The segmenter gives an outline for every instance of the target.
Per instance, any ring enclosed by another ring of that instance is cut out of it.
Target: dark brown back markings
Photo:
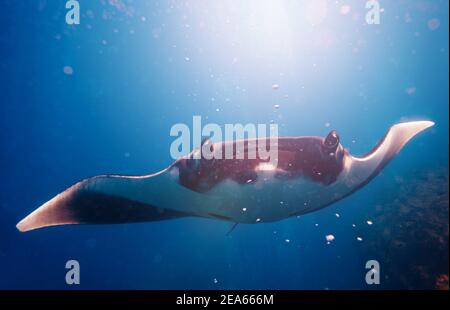
[[[339,137],[336,132],[332,130],[326,138],[318,137],[278,137],[278,164],[274,173],[274,178],[290,180],[301,177],[326,185],[332,184],[343,169],[344,153],[346,152],[339,143]],[[194,191],[202,193],[207,192],[222,181],[229,179],[243,185],[258,182],[257,168],[260,164],[269,162],[269,160],[263,160],[258,157],[254,159],[248,159],[247,147],[249,142],[245,139],[245,159],[236,159],[236,142],[233,143],[234,151],[233,159],[193,159],[191,154],[186,158],[181,158],[173,165],[179,169],[179,183],[184,186]],[[214,143],[214,147],[221,147],[224,155],[225,144],[233,142]],[[256,139],[258,144],[262,139]],[[269,146],[267,139],[265,144]]]

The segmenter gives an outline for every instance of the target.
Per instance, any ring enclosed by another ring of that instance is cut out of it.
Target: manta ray
[[[141,176],[103,175],[88,178],[75,184],[45,203],[17,224],[18,230],[24,232],[44,227],[71,224],[111,224],[156,221],[187,217],[197,217],[222,220],[234,223],[262,223],[276,221],[313,212],[330,205],[350,195],[371,181],[405,145],[411,139],[419,133],[435,124],[430,121],[414,121],[394,124],[371,151],[360,157],[353,156],[341,145],[338,133],[333,130],[325,137],[302,136],[298,137],[278,137],[278,161],[276,167],[261,159],[206,159],[201,157],[196,159],[194,151],[180,158],[168,167],[156,173]],[[233,141],[210,143],[212,148],[222,148]],[[268,138],[255,138],[257,143]]]

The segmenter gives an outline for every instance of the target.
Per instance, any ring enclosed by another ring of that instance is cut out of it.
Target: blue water
[[[365,284],[365,262],[370,259],[365,248],[377,242],[378,234],[360,235],[365,231],[389,228],[392,223],[366,224],[378,206],[396,198],[396,180],[413,178],[416,172],[443,169],[448,176],[449,28],[448,1],[380,1],[383,10],[379,26],[365,24],[365,1],[136,1],[127,0],[81,1],[81,24],[70,26],[65,23],[65,1],[3,0],[0,9],[0,172],[0,288],[121,289],[373,289]],[[428,119],[437,123],[434,127],[413,140],[377,178],[362,190],[330,207],[311,214],[270,224],[240,225],[227,237],[231,224],[213,220],[189,218],[152,223],[94,226],[61,226],[21,234],[15,227],[17,222],[40,205],[80,179],[104,173],[143,174],[158,171],[173,162],[168,149],[174,138],[168,134],[174,123],[191,124],[193,115],[201,115],[205,121],[216,123],[279,123],[280,135],[325,135],[333,128],[339,132],[342,144],[353,154],[363,154],[372,148],[392,124],[405,120]],[[69,287],[65,282],[65,262],[72,258],[81,264],[81,285]],[[332,233],[336,239],[329,245],[324,238]],[[405,264],[414,263],[414,255],[410,255]]]

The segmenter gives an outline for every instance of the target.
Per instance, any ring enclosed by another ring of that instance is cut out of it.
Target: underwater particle
[[[278,90],[280,86],[278,85],[280,84],[273,84],[272,87],[273,90]]]
[[[320,225],[316,223],[315,226],[316,227],[318,227]]]
[[[362,241],[363,241],[362,237],[357,237],[356,239],[361,242]]]
[[[254,181],[252,180],[254,179],[249,179],[245,182],[248,184]]]
[[[416,88],[414,87],[410,87],[406,89],[406,93],[409,95],[413,95],[416,91]]]
[[[141,19],[142,22],[145,22],[146,21],[146,17],[144,16],[142,16]]]
[[[184,57],[184,60],[188,62],[190,61],[190,57]]]
[[[63,72],[67,75],[72,75],[74,71],[72,67],[70,66],[64,66],[63,68]]]
[[[325,237],[328,243],[329,242],[330,242],[334,240],[335,239],[334,235],[330,234],[328,235],[325,236]]]
[[[242,211],[245,212],[247,211],[247,208],[244,207],[243,209],[242,207]]]
[[[214,278],[213,280],[214,284],[217,284],[218,282],[217,278]]]
[[[338,218],[340,218],[340,214],[338,213],[337,213],[334,215]]]
[[[350,14],[351,8],[349,5],[345,4],[341,6],[340,10],[340,14],[343,15],[347,15],[349,12]]]
[[[286,244],[287,243],[290,243],[290,239],[285,239]]]
[[[406,23],[411,23],[412,21],[412,20],[411,16],[409,12],[407,12],[404,17],[405,24]]]
[[[431,18],[433,19],[430,19],[427,23],[428,28],[432,31],[437,30],[440,26],[440,20],[436,18]]]
[[[280,201],[280,205],[283,205],[285,203],[282,201]]]
[[[416,92],[416,88],[414,87],[409,87],[405,89],[405,92],[409,95],[411,96],[412,95]]]
[[[327,122],[323,125],[328,128],[329,127],[332,125],[328,122]]]
[[[220,108],[216,108],[215,112],[216,110],[216,112],[220,112]]]
[[[280,107],[280,105],[279,104],[275,104],[274,107],[274,109],[278,110]]]
[[[257,217],[256,222],[260,222],[261,220],[262,219],[258,218]]]
[[[354,224],[352,224],[352,227],[355,228],[357,226]]]
[[[129,158],[131,154],[129,152],[125,152],[124,155],[124,157],[128,158],[128,156]]]
[[[374,223],[370,220],[368,220],[365,222],[369,225],[372,225]]]

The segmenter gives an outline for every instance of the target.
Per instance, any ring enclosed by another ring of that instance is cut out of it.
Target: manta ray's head
[[[179,174],[178,182],[182,185],[197,192],[203,193],[208,191],[221,182],[229,179],[239,184],[246,185],[261,182],[270,178],[285,180],[292,179],[302,176],[310,180],[326,185],[333,183],[343,168],[346,151],[340,143],[340,139],[338,134],[334,129],[324,137],[280,137],[277,144],[277,158],[273,161],[256,157],[250,158],[250,144],[247,140],[243,145],[245,146],[243,153],[236,152],[238,142],[234,141],[214,144],[214,149],[220,149],[222,155],[227,147],[232,147],[234,151],[233,158],[225,159],[195,159],[193,155],[198,155],[197,150],[178,160],[173,166]],[[269,143],[265,139],[253,140],[255,146],[263,141]],[[241,154],[241,159],[235,158],[236,154]]]
[[[279,168],[293,175],[294,179],[297,175],[301,175],[307,179],[317,182],[324,185],[328,185],[334,183],[343,169],[347,152],[341,144],[339,134],[334,129],[324,137],[300,137],[294,140],[291,146],[288,139],[286,145],[279,150]]]

